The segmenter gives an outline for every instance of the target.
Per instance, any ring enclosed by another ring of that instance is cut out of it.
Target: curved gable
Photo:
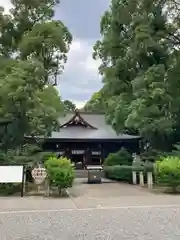
[[[92,129],[96,129],[98,128],[92,125],[87,121],[83,118],[78,110],[75,110],[75,114],[67,121],[61,125],[60,124],[60,128],[66,128],[72,126],[81,126],[85,128]]]

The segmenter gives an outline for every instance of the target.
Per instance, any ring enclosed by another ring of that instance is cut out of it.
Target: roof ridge
[[[80,114],[95,115],[105,115],[105,113],[99,112],[89,112],[83,111],[79,111]]]
[[[59,127],[62,128],[69,126],[73,124],[78,125],[76,124],[81,124],[85,126],[86,127],[93,129],[97,129],[97,127],[95,127],[86,121],[81,115],[81,114],[77,108],[74,112],[74,113],[70,118],[69,120],[68,120]]]
[[[86,111],[79,109],[81,110],[78,109],[74,110],[76,111],[67,111],[66,110],[65,115],[68,114],[73,114],[74,115],[77,110],[79,110],[77,111],[81,114],[94,115],[104,115],[106,114],[102,112],[98,112]]]

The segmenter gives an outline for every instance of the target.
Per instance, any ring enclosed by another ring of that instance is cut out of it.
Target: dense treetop
[[[100,112],[104,113],[105,112],[105,108],[106,104],[102,91],[100,90],[99,92],[95,92],[92,96],[90,100],[86,102],[86,103],[83,108],[84,111],[91,112],[95,112],[100,113]]]
[[[107,121],[119,132],[124,130],[139,133],[143,136],[158,148],[167,150],[173,142],[179,141],[180,135],[179,131],[180,127],[179,121],[180,117],[180,71],[179,67],[180,63],[180,34],[179,30],[180,24],[180,14],[179,1],[175,0],[112,0],[109,9],[105,13],[101,20],[101,39],[96,42],[93,55],[95,59],[100,58],[102,63],[99,69],[103,79],[103,87],[101,91],[104,95],[104,99],[107,103],[106,112]]]
[[[72,36],[65,25],[59,20],[53,20],[55,6],[60,2],[57,0],[11,0],[12,8],[8,14],[4,14],[4,8],[0,8],[0,98],[0,113],[1,123],[4,119],[8,119],[12,122],[8,125],[6,133],[3,126],[1,126],[1,147],[10,148],[15,148],[21,146],[25,136],[49,136],[53,129],[59,129],[57,118],[63,109],[63,105],[57,90],[53,86],[57,84],[57,76],[59,77],[67,60],[67,55],[72,40]]]
[[[76,106],[72,101],[68,100],[64,100],[63,103],[65,111],[67,111],[71,112],[75,111],[76,107]]]

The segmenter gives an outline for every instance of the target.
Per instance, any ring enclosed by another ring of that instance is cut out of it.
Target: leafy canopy
[[[16,148],[20,148],[24,141],[24,136],[29,136],[33,137],[37,136],[46,137],[51,135],[52,130],[57,130],[59,126],[57,119],[59,115],[63,110],[63,105],[57,89],[53,86],[57,84],[58,75],[63,71],[64,64],[67,60],[67,55],[72,40],[72,36],[65,25],[59,20],[54,20],[54,9],[59,0],[11,0],[12,8],[9,14],[5,14],[2,6],[0,9],[0,97],[0,118],[2,123],[7,119],[10,122],[5,130],[5,124],[0,125],[1,149]]]
[[[100,92],[95,92],[92,96],[90,100],[86,102],[85,107],[84,105],[84,109],[85,111],[96,112],[105,112],[106,102],[104,97],[102,91],[98,91]]]
[[[180,35],[179,31],[180,21],[179,17],[180,11],[177,0],[167,0],[163,1],[157,0],[111,0],[109,9],[102,17],[100,26],[101,32],[101,39],[96,42],[93,55],[95,59],[101,59],[101,64],[99,68],[103,78],[103,86],[102,90],[107,101],[106,114],[108,123],[112,125],[117,132],[124,131],[131,133],[138,133],[145,137],[155,148],[168,150],[172,146],[173,142],[178,140],[180,127],[179,123],[180,111],[180,84],[179,80],[180,72],[179,68],[180,58]]]
[[[76,105],[72,102],[69,100],[64,100],[63,103],[65,111],[71,111],[69,112],[74,111],[75,111],[76,107]]]

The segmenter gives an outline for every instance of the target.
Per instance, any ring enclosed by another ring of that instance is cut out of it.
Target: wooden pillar
[[[100,156],[100,165],[104,164],[103,163],[103,148],[102,144],[99,144],[99,145],[100,153],[101,151],[99,158]]]
[[[86,155],[84,153],[83,158],[83,169],[87,168],[86,167]]]
[[[71,159],[72,155],[71,150],[68,146],[68,148],[66,148],[65,153],[66,158]]]
[[[91,160],[91,155],[90,148],[87,148],[85,152],[86,166],[90,164]]]

